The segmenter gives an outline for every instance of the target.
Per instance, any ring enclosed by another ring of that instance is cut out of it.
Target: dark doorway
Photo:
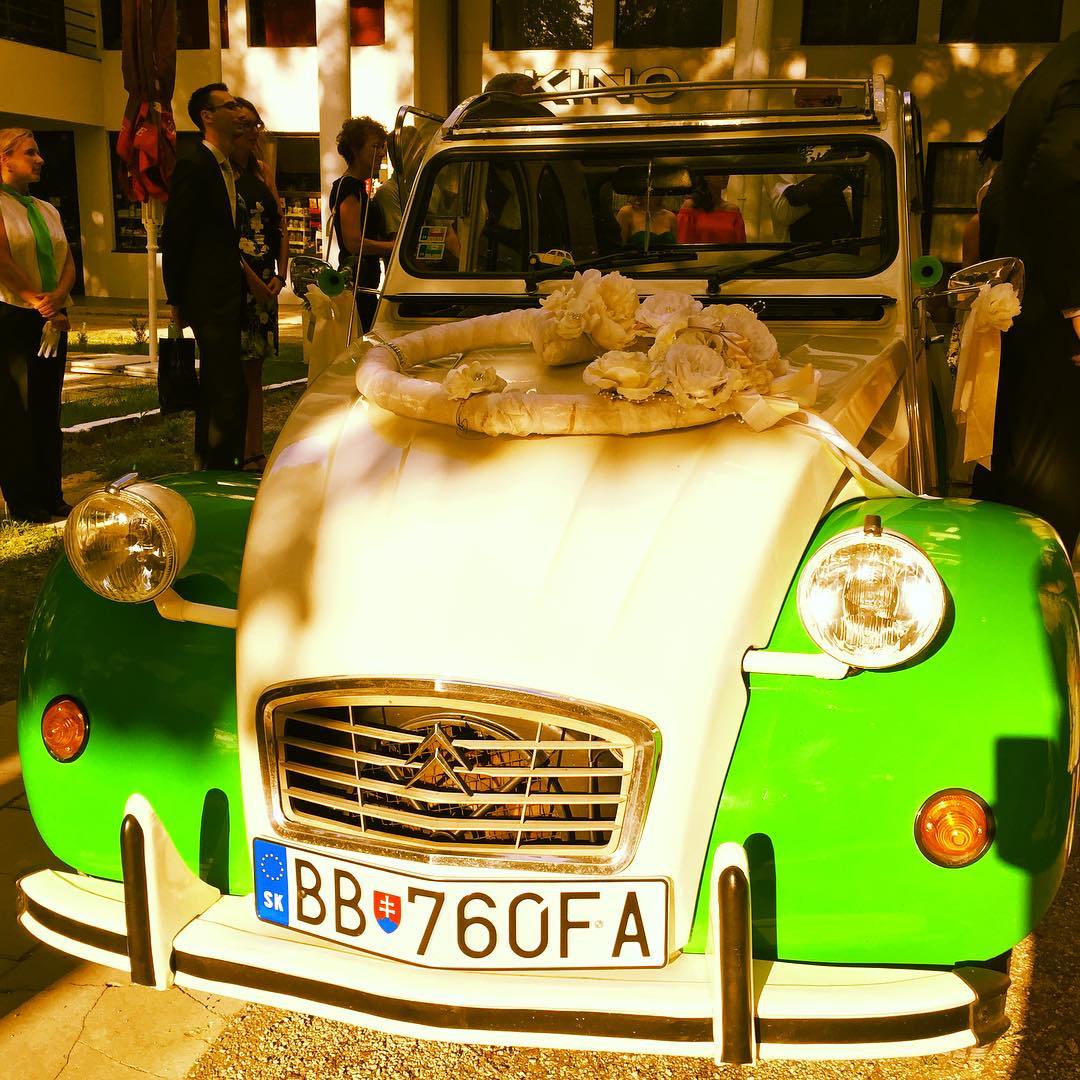
[[[34,133],[41,153],[45,161],[40,182],[35,185],[33,191],[34,196],[55,205],[58,209],[73,257],[76,273],[72,295],[84,295],[83,260],[78,194],[74,132],[69,130],[42,130],[38,128]]]

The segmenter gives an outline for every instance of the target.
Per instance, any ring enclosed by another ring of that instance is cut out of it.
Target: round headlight
[[[875,518],[869,518],[864,529],[845,532],[826,543],[810,558],[798,582],[797,605],[800,617],[811,639],[827,654],[851,666],[866,669],[887,669],[912,660],[931,644],[942,624],[946,608],[945,587],[926,553],[905,537],[881,529]]]
[[[64,535],[65,552],[73,569],[87,587],[107,599],[124,602],[142,602],[152,600],[170,587],[190,555],[194,539],[195,525],[192,510],[184,498],[171,490],[152,483],[137,483],[122,487],[110,487],[92,494],[79,503],[69,516]]]

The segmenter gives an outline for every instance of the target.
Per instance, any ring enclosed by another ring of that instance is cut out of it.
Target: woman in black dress
[[[366,332],[372,326],[377,300],[375,293],[381,278],[380,260],[390,256],[393,246],[387,235],[380,208],[371,197],[370,180],[378,174],[386,149],[386,131],[381,124],[366,116],[346,120],[338,136],[337,147],[348,167],[344,175],[333,182],[330,197],[330,211],[333,221],[333,235],[339,247],[338,269],[348,266],[355,270],[359,256],[359,288],[373,290],[357,292],[357,310],[362,330]]]
[[[277,351],[278,335],[278,315],[277,296],[285,285],[289,252],[287,235],[284,229],[280,201],[269,170],[262,159],[260,145],[264,125],[255,106],[245,99],[237,98],[236,134],[231,155],[237,192],[237,222],[240,235],[240,249],[247,286],[241,338],[241,354],[248,391],[247,426],[245,440],[245,468],[259,470],[265,463],[262,444],[263,433],[262,366],[266,357]]]

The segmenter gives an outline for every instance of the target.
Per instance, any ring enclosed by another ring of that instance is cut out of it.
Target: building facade
[[[1080,28],[1080,0],[1030,0],[1022,6],[1001,0],[626,0],[178,0],[177,84],[173,102],[182,152],[198,140],[184,107],[193,88],[220,79],[258,105],[268,129],[293,249],[298,252],[318,247],[325,193],[342,166],[332,146],[342,118],[366,112],[390,127],[403,103],[443,114],[499,71],[528,71],[550,90],[645,80],[815,76],[860,77],[874,71],[913,92],[922,110],[927,143],[929,251],[952,260],[983,173],[974,147],[1005,109],[1018,83],[1058,40]],[[115,181],[114,147],[126,100],[120,65],[120,0],[39,0],[40,13],[0,6],[0,126],[23,125],[38,132],[47,163],[39,193],[57,203],[78,257],[82,290],[90,296],[146,296],[145,240],[137,206],[127,202]]]

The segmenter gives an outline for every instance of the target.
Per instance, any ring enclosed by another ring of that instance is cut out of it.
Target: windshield
[[[487,148],[441,155],[422,175],[401,250],[401,261],[412,274],[444,278],[558,276],[586,265],[630,265],[635,277],[694,278],[737,278],[743,265],[750,277],[866,276],[889,264],[896,253],[895,164],[889,148],[878,139],[846,136],[819,137],[800,138],[634,150],[622,144],[564,146],[539,149]],[[764,257],[791,249],[806,250],[802,257],[768,259]],[[867,238],[864,243],[834,244],[847,238]]]

